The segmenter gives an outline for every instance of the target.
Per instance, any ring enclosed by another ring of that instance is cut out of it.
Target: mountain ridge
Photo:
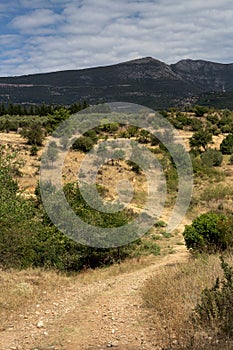
[[[154,108],[165,108],[173,106],[193,98],[197,99],[204,93],[218,93],[233,92],[233,63],[221,63],[202,60],[183,59],[174,64],[167,64],[149,56],[111,65],[80,69],[81,70],[66,70],[9,77],[0,77],[0,101],[8,103],[10,102],[17,103],[32,104],[36,103],[55,104],[70,104],[84,99],[92,104],[102,102],[122,101],[142,104]]]

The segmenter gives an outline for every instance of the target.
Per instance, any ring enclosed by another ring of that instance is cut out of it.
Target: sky
[[[182,59],[201,59],[224,63],[233,63],[233,0],[227,0],[102,0],[0,0],[0,76],[10,76],[73,69],[78,69],[109,65],[137,58],[150,56],[167,63],[175,63]]]

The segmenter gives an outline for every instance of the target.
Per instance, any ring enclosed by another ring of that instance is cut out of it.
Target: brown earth
[[[156,257],[151,261],[149,266],[140,268],[140,262],[136,263],[136,268],[133,272],[119,273],[114,276],[105,277],[97,274],[94,281],[82,280],[82,275],[72,279],[72,283],[57,286],[54,291],[49,293],[45,290],[43,295],[22,313],[12,315],[1,325],[0,334],[0,350],[20,349],[27,350],[50,350],[87,350],[106,349],[112,347],[121,350],[149,350],[156,349],[156,341],[151,334],[144,311],[140,294],[140,288],[148,278],[159,273],[161,267],[182,263],[188,259],[188,254],[184,246],[180,246],[178,251],[171,255]]]

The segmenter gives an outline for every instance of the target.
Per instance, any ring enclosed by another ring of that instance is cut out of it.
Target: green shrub
[[[206,331],[211,329],[217,331],[219,336],[221,335],[226,336],[232,338],[233,336],[233,268],[226,263],[222,257],[221,260],[221,266],[224,273],[224,278],[220,281],[219,277],[212,288],[205,288],[202,292],[201,299],[195,308],[194,313],[193,319],[194,323],[199,325]]]
[[[187,248],[195,251],[213,253],[211,252],[223,251],[232,248],[233,244],[233,239],[232,234],[228,234],[233,228],[232,219],[227,217],[222,214],[217,214],[210,212],[201,215],[195,219],[191,225],[186,225],[185,229],[183,234]]]
[[[225,110],[221,113],[223,114],[218,124],[219,127],[223,133],[228,133],[232,132],[233,120],[233,114],[232,112],[228,110]]]
[[[206,118],[207,120],[208,121],[212,123],[213,125],[217,125],[219,123],[219,119],[218,115],[214,114],[208,114]]]
[[[140,248],[141,240],[135,242],[119,248],[100,249],[84,246],[76,242],[57,230],[44,210],[41,199],[39,186],[38,185],[35,192],[37,200],[27,199],[18,193],[18,189],[17,182],[13,180],[12,174],[16,166],[12,149],[7,153],[6,148],[0,146],[0,268],[16,268],[20,269],[24,268],[33,267],[54,268],[63,271],[78,271],[84,268],[94,268],[100,266],[105,266],[134,255],[134,248],[136,243]],[[64,189],[67,199],[72,207],[83,220],[93,225],[104,227],[112,227],[121,226],[127,223],[131,218],[133,214],[127,211],[117,212],[113,214],[96,211],[88,206],[88,204],[84,201],[78,188],[73,184],[67,184]],[[159,249],[154,245],[150,248],[144,246],[143,250],[154,252]],[[48,182],[44,188],[52,193],[55,189]]]
[[[229,160],[230,164],[233,165],[233,153],[232,153]]]
[[[220,151],[224,154],[229,154],[233,153],[233,134],[229,134],[222,142],[220,146]]]
[[[215,166],[220,166],[222,163],[223,157],[221,152],[216,149],[209,149],[207,150],[201,154],[201,159],[204,166],[210,166],[208,167]]]
[[[195,149],[200,150],[201,148],[201,147],[205,150],[207,149],[207,145],[212,142],[212,135],[209,130],[205,129],[200,129],[199,131],[195,132],[192,136],[189,141],[190,145],[190,147]]]
[[[27,143],[30,145],[42,146],[43,142],[45,138],[45,134],[43,129],[42,128],[41,123],[36,123],[38,124],[32,124],[28,127],[23,128],[21,132],[21,136],[27,139]]]
[[[196,105],[194,108],[194,112],[197,117],[201,117],[210,110],[209,109],[208,107]]]
[[[90,130],[89,130],[83,134],[83,136],[91,138],[94,143],[96,143],[98,141],[98,137],[96,132],[94,132],[96,131],[92,129]]]
[[[196,155],[196,152],[190,152],[191,160],[192,160],[193,172],[197,175],[196,178],[198,177],[202,179],[203,178],[214,179],[215,182],[223,181],[225,176],[224,172],[219,169],[213,168],[215,167],[204,166],[200,157]]]
[[[78,150],[87,153],[85,152],[89,152],[93,147],[95,143],[90,137],[86,136],[81,136],[73,143],[72,147],[74,150]]]
[[[151,140],[151,134],[146,130],[142,129],[138,135],[137,140],[140,143],[145,144],[150,142]]]
[[[198,119],[194,118],[190,118],[190,123],[191,129],[192,131],[196,131],[201,130],[199,129],[203,127],[203,123]]]
[[[30,156],[36,156],[38,153],[38,147],[36,145],[32,145],[30,151]]]

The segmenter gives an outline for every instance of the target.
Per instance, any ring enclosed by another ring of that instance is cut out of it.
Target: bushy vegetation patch
[[[232,233],[233,225],[233,217],[231,216],[228,217],[222,214],[218,214],[210,212],[201,215],[194,220],[191,225],[187,225],[184,230],[183,234],[187,248],[199,252],[210,252],[210,253],[232,249],[233,245],[233,237]]]

